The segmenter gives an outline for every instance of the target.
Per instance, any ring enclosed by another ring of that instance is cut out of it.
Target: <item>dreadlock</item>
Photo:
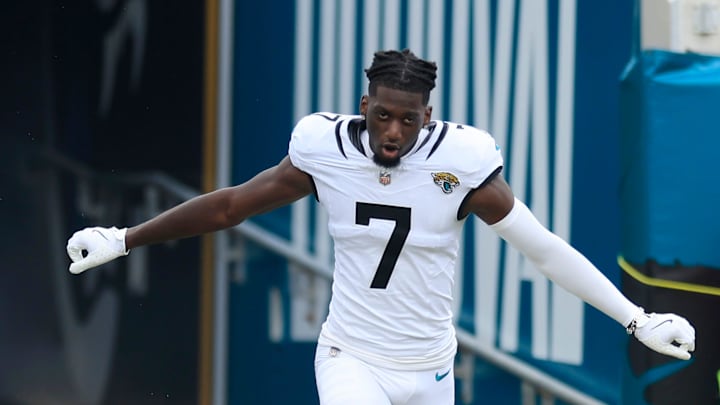
[[[435,86],[436,73],[437,67],[436,63],[420,59],[408,49],[400,51],[393,50],[376,52],[371,66],[365,70],[369,83],[368,94],[374,96],[379,85],[390,88],[411,92],[422,93],[425,106],[429,102],[430,92]]]

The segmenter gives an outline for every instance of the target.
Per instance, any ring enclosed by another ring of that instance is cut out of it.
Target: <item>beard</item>
[[[376,164],[385,168],[393,168],[399,165],[400,161],[400,157],[395,158],[391,159],[384,159],[380,157],[376,154],[373,154],[373,160]]]

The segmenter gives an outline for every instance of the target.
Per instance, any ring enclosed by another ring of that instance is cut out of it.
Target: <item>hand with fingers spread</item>
[[[125,236],[127,228],[119,229],[115,227],[108,228],[100,227],[93,227],[83,229],[74,233],[67,243],[67,252],[72,262],[68,270],[74,274],[78,274],[86,270],[106,263],[118,257],[127,255],[129,252],[125,246]],[[82,254],[86,251],[86,255]]]
[[[695,347],[695,330],[686,319],[674,314],[660,314],[654,313],[646,314],[641,307],[640,310],[628,326],[627,330],[629,334],[633,334],[641,342],[651,349],[659,353],[680,359],[687,360],[691,358],[690,352],[694,351]]]

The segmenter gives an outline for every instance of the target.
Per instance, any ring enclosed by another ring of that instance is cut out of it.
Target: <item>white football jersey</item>
[[[322,327],[319,342],[345,350],[371,363],[399,369],[428,369],[441,366],[455,355],[457,346],[452,313],[454,270],[464,218],[458,218],[460,205],[468,194],[501,169],[503,162],[499,147],[488,133],[472,127],[449,122],[434,121],[420,132],[416,143],[395,168],[384,169],[373,162],[368,133],[361,117],[318,112],[301,119],[294,129],[289,146],[289,156],[293,165],[311,176],[316,188],[316,196],[329,215],[328,227],[334,242],[335,267],[329,314]]]

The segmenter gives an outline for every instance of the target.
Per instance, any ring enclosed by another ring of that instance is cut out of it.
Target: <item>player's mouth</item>
[[[382,145],[382,150],[383,158],[388,159],[397,159],[399,156],[400,151],[400,147],[398,145],[389,143],[386,143]]]

